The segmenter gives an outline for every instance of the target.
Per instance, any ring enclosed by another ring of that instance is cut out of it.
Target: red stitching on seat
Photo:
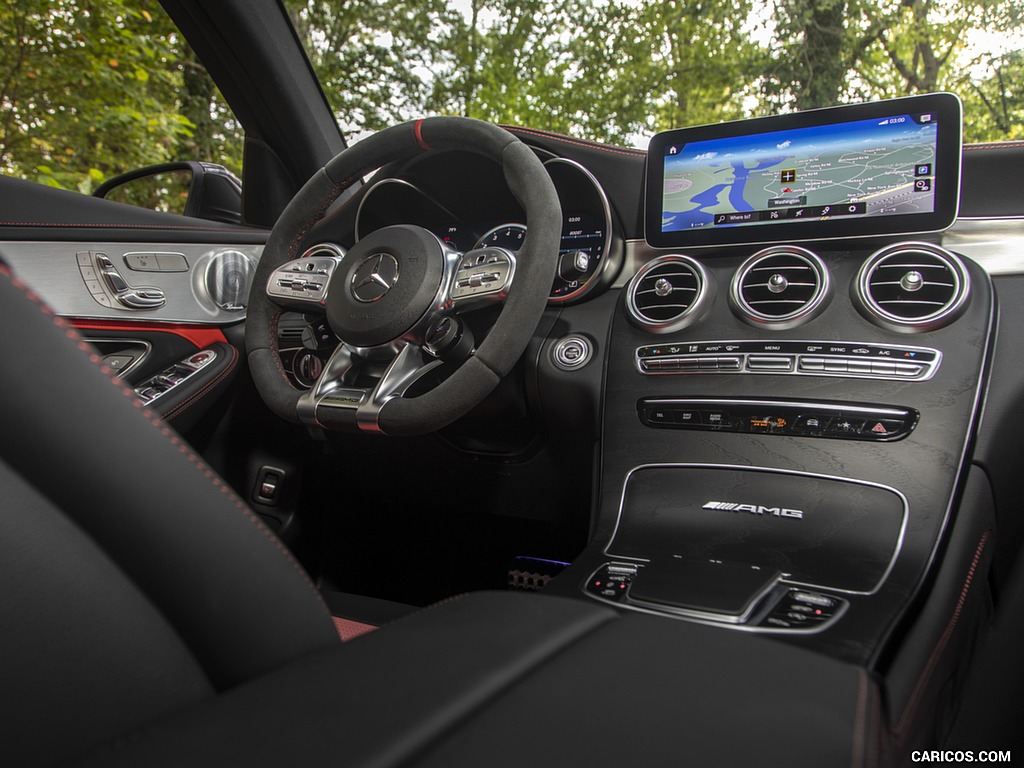
[[[241,511],[244,517],[256,526],[259,531],[270,541],[300,575],[326,610],[326,604],[307,573],[280,540],[234,492],[223,480],[214,473],[164,421],[154,415],[135,394],[133,389],[123,385],[122,380],[115,376],[111,376],[109,367],[101,365],[101,359],[79,333],[62,318],[56,315],[51,308],[20,279],[6,269],[0,270],[10,281],[12,285],[18,289],[71,340],[107,375],[108,380],[117,387],[154,427],[158,429],[205,477]]]
[[[902,733],[909,724],[923,694],[939,660],[950,640],[958,622],[964,606],[979,563],[984,550],[992,534],[992,528],[987,528],[983,533],[979,541],[959,596],[946,628],[932,652],[927,663],[895,730],[896,733]]]

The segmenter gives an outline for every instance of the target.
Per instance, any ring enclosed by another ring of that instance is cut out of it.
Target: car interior
[[[973,759],[1008,762],[1019,750],[1024,694],[1024,518],[1017,479],[1024,459],[1024,143],[963,144],[960,99],[940,93],[666,131],[641,150],[457,117],[426,117],[388,127],[348,146],[278,0],[161,0],[245,127],[243,177],[186,158],[148,173],[189,172],[187,208],[174,214],[0,176],[0,309],[4,320],[0,470],[5,626],[0,633],[4,761],[11,766],[314,765],[377,766],[888,765]],[[727,198],[733,213],[705,212]]]

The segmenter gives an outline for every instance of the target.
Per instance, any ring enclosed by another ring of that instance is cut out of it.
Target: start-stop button
[[[562,370],[574,370],[585,366],[590,360],[593,354],[593,348],[591,343],[587,338],[580,336],[569,336],[557,342],[552,349],[553,363]]]

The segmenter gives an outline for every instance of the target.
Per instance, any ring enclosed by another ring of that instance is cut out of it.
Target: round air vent
[[[813,317],[824,305],[829,289],[828,273],[820,259],[811,251],[795,246],[777,246],[757,252],[737,270],[732,282],[730,296],[734,308],[743,319],[755,325],[782,329],[792,327]]]
[[[255,269],[253,262],[244,254],[236,250],[226,250],[214,254],[206,266],[205,277],[205,289],[211,300],[221,309],[227,311],[241,311],[245,309]]]
[[[862,266],[857,277],[854,294],[858,305],[868,318],[887,328],[907,332],[934,330],[955,320],[966,306],[969,296],[969,276],[962,262],[953,254],[938,246],[926,243],[900,243],[882,249],[871,256]]]
[[[707,276],[700,264],[688,257],[680,255],[665,255],[650,261],[637,272],[627,287],[627,306],[630,319],[633,324],[645,330],[656,333],[667,333],[681,330],[701,317],[701,309],[707,304],[708,284]]]

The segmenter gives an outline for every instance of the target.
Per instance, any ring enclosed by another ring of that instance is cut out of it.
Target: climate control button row
[[[635,365],[642,374],[730,372],[735,373],[780,374],[922,380],[931,379],[941,362],[941,352],[931,348],[890,345],[811,341],[774,342],[736,341],[717,341],[651,345],[640,347],[636,350]]]

